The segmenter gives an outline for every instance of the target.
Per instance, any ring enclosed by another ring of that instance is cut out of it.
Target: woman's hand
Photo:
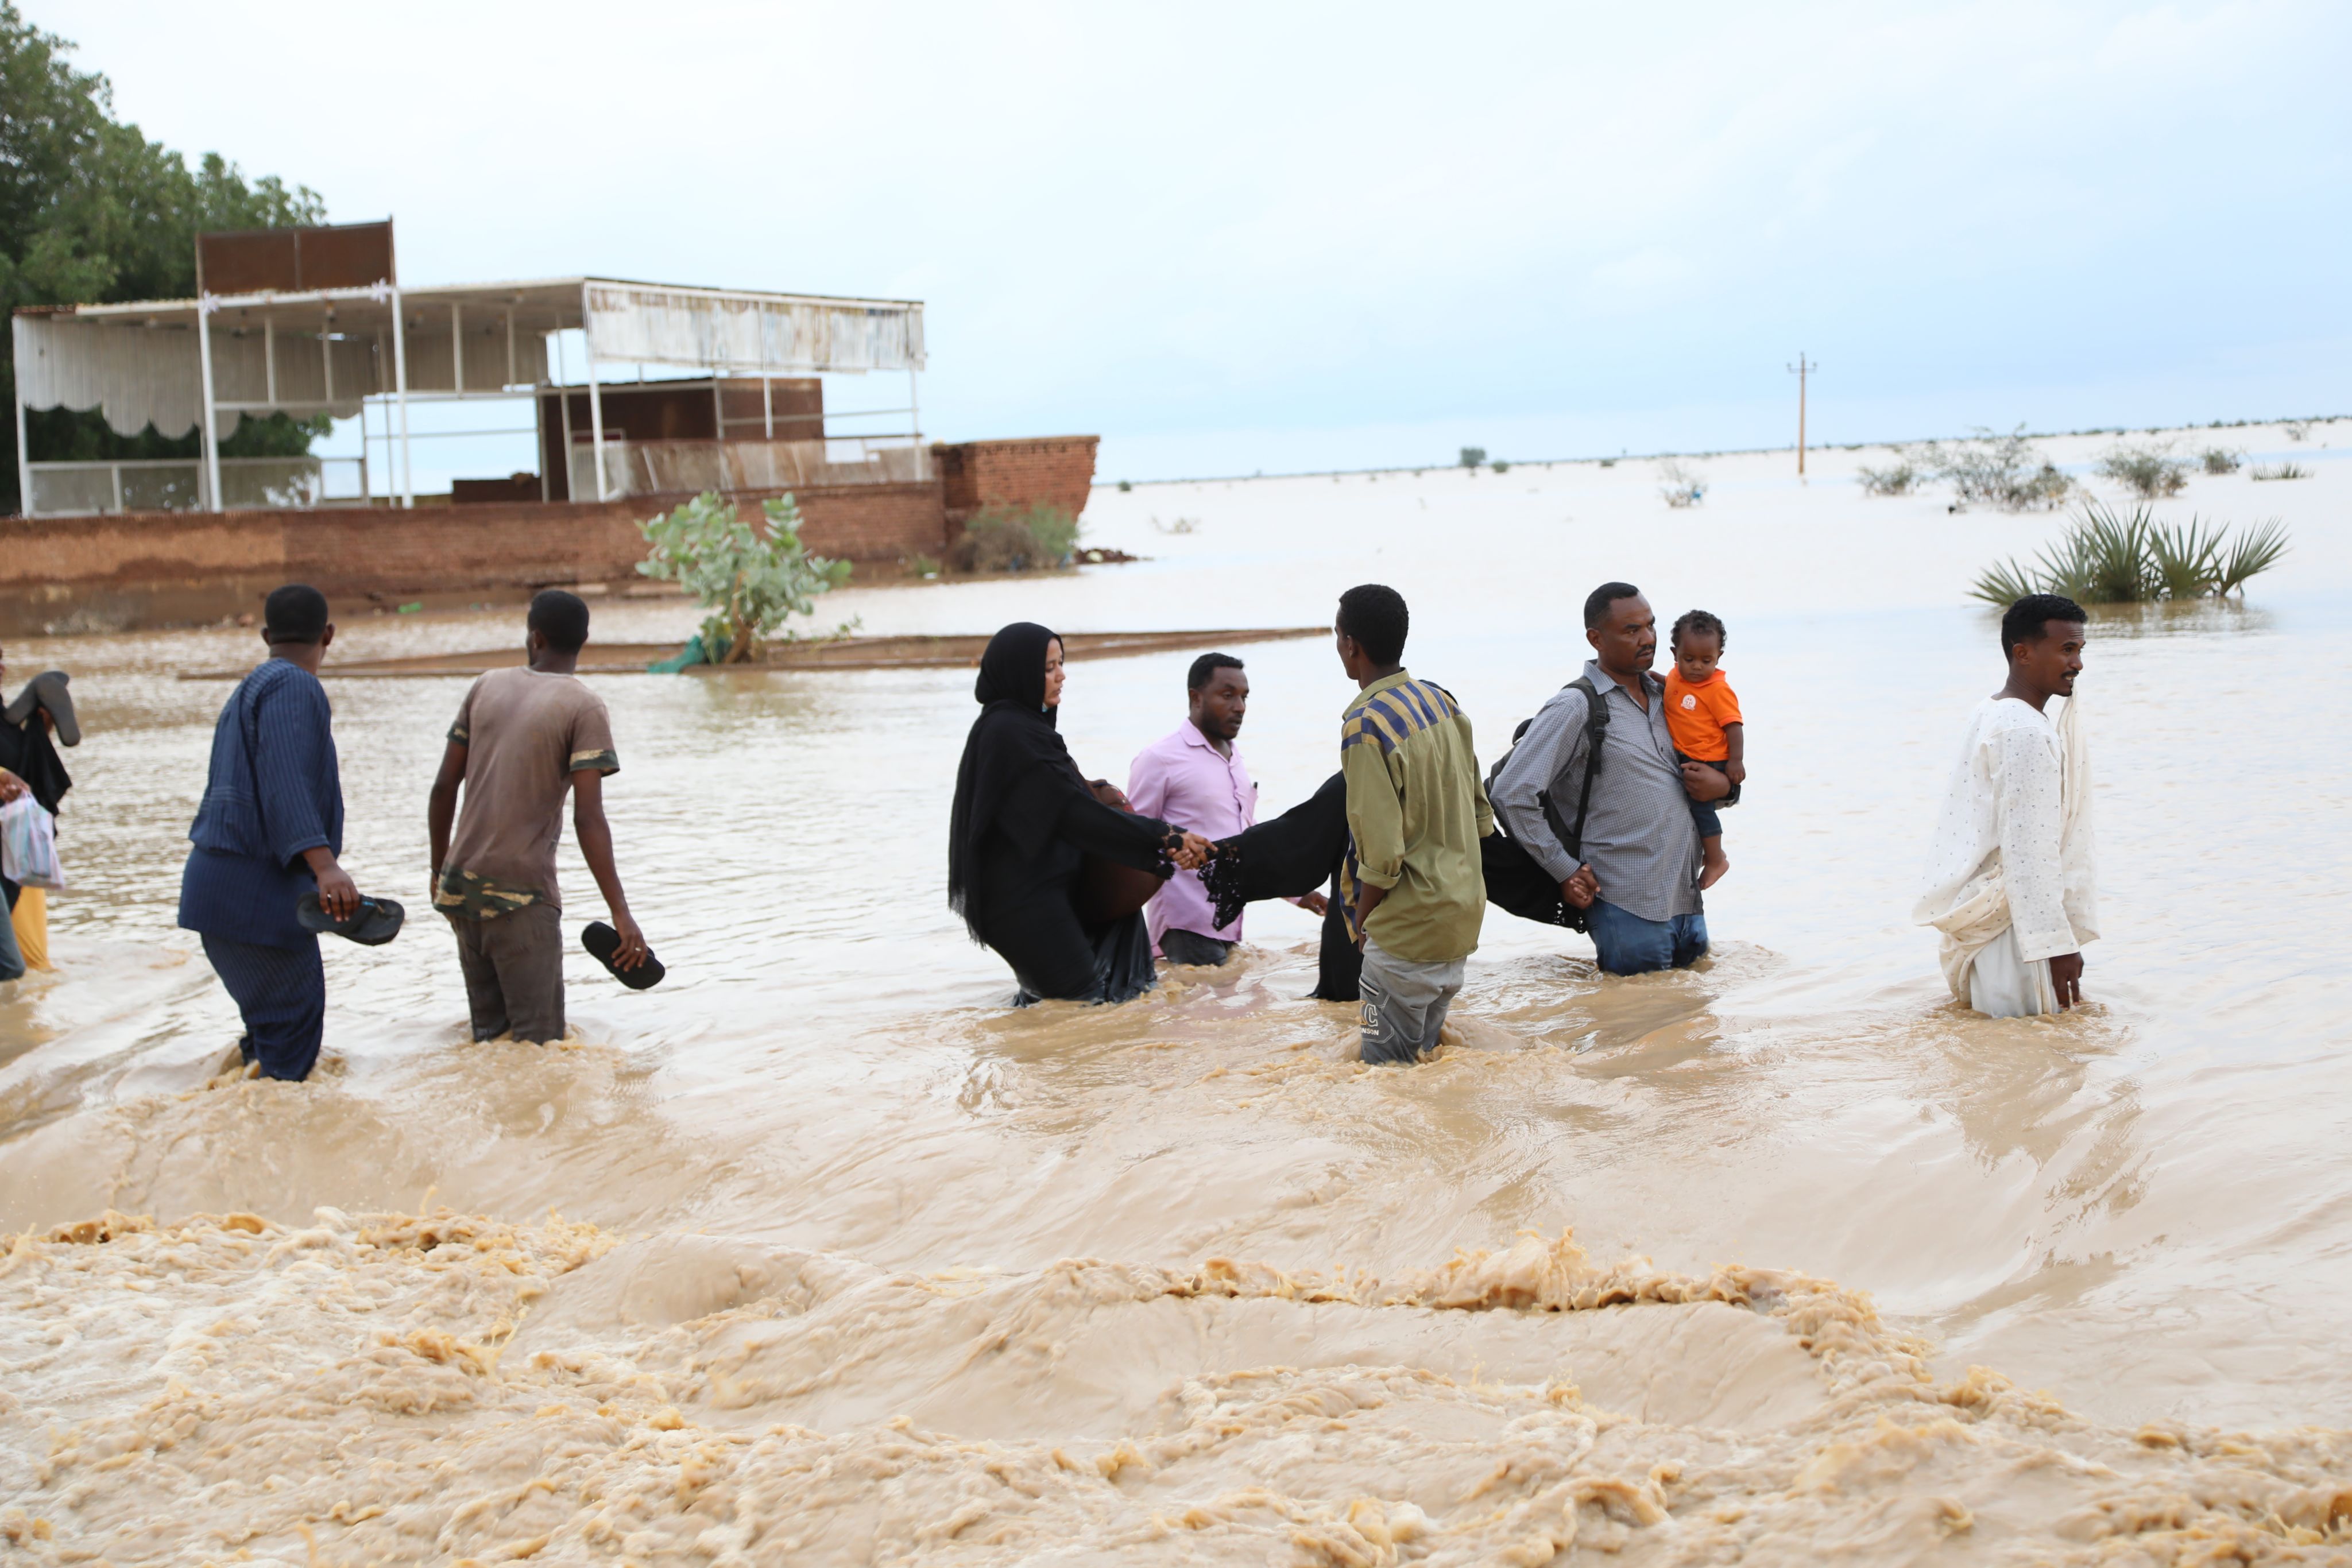
[[[1171,852],[1171,858],[1180,869],[1196,871],[1205,864],[1214,851],[1214,844],[1201,835],[1188,831],[1182,832],[1179,847]]]
[[[9,803],[28,793],[28,787],[13,773],[4,768],[0,768],[0,804]]]

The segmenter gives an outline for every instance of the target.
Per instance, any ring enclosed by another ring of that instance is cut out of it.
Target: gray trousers
[[[1363,944],[1360,995],[1363,1027],[1360,1057],[1367,1063],[1411,1063],[1433,1051],[1451,1003],[1465,983],[1465,961],[1418,962],[1393,956],[1367,936]]]
[[[457,937],[461,968],[466,982],[473,1039],[481,1042],[508,1033],[520,1041],[542,1042],[562,1039],[565,1033],[564,998],[562,966],[563,949],[560,909],[534,903],[484,920],[445,911]]]

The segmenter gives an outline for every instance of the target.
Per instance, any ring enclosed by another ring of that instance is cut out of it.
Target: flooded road
[[[1389,580],[1415,612],[1407,664],[1462,700],[1486,758],[1582,661],[1581,597],[1606,577],[1722,615],[1749,733],[1747,800],[1725,819],[1732,874],[1707,896],[1714,956],[1688,973],[1603,979],[1583,939],[1491,914],[1442,1059],[1406,1071],[1352,1063],[1353,1009],[1310,1001],[1315,923],[1286,905],[1254,907],[1245,955],[1113,1009],[1008,1009],[1011,977],[944,907],[946,807],[971,701],[966,671],[600,677],[624,766],[605,792],[632,904],[672,977],[633,995],[572,953],[569,1044],[470,1044],[453,943],[427,916],[388,948],[330,947],[327,1058],[305,1086],[224,1077],[235,1013],[172,915],[221,684],[175,678],[258,654],[249,630],[10,643],[11,672],[70,668],[87,730],[60,836],[74,886],[51,904],[57,973],[0,989],[0,1231],[25,1233],[0,1270],[0,1539],[132,1561],[271,1560],[895,1561],[1530,1562],[1595,1548],[1661,1562],[1972,1559],[2315,1542],[2352,1512],[2352,1031],[2339,885],[2352,862],[2352,788],[2323,756],[2352,718],[2352,463],[2301,447],[2311,480],[2202,479],[2165,512],[2289,522],[2296,549],[2237,607],[2102,616],[2081,686],[2095,763],[2104,919],[2077,1016],[1997,1022],[1954,1009],[1909,910],[1933,809],[1970,706],[2001,681],[1994,622],[1962,599],[1977,570],[2050,538],[2059,522],[1861,496],[1840,453],[1799,487],[1783,455],[1714,459],[1703,507],[1669,512],[1643,463],[1104,489],[1087,538],[1152,559],[1048,580],[848,591],[825,606],[877,632],[1315,623],[1352,582]],[[362,886],[425,908],[425,793],[465,679],[331,681],[350,816],[345,861]],[[1242,745],[1271,811],[1328,773],[1348,684],[1320,642],[1243,646],[1254,690]],[[1108,776],[1182,718],[1184,653],[1074,664],[1062,726],[1083,768]],[[342,619],[338,656],[483,647],[520,637],[519,610]],[[599,636],[683,636],[696,617],[678,601],[597,603]],[[567,841],[568,930],[603,915]]]

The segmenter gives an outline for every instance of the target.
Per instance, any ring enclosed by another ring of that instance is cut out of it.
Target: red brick
[[[215,617],[286,580],[306,580],[331,595],[389,598],[633,579],[646,549],[636,523],[686,497],[646,497],[608,503],[495,503],[397,509],[362,507],[40,519],[0,518],[0,631],[21,632],[56,624],[131,626]],[[942,554],[947,540],[941,485],[933,482],[803,488],[795,492],[803,519],[803,537],[815,553],[870,563]],[[756,515],[759,495],[737,497],[748,514]]]

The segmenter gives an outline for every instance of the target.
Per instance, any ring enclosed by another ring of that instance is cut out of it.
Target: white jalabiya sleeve
[[[2077,951],[2079,946],[2065,909],[2066,881],[2062,858],[2064,821],[2061,763],[2055,737],[2045,724],[2001,725],[1990,738],[1996,751],[1999,836],[2001,870],[2021,958],[2027,963]]]

